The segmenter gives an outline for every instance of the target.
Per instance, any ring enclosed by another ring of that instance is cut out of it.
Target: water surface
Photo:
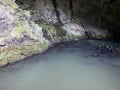
[[[0,71],[0,90],[120,90],[120,62],[119,58],[103,57],[93,57],[92,55],[94,52],[95,45],[96,46],[104,42],[98,41],[86,40],[88,41],[82,41],[80,45],[74,46],[60,47],[56,47],[48,50],[48,51],[41,55],[37,55],[32,57],[27,58],[26,61],[23,61],[15,64],[6,68],[2,68]],[[109,41],[108,44],[112,44]]]

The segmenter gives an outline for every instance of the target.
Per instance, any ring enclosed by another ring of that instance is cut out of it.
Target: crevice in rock
[[[60,14],[58,10],[57,9],[58,5],[57,7],[57,1],[56,0],[52,0],[53,4],[56,14],[57,19],[59,23],[62,23],[60,19]]]
[[[74,12],[73,11],[73,4],[72,0],[69,0],[70,7],[71,15],[71,20],[69,21],[72,21]]]

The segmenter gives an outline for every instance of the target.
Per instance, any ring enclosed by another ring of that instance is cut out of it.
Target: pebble
[[[101,55],[97,54],[94,54],[91,56],[95,57],[99,57]]]
[[[59,45],[60,47],[64,47],[66,45]]]

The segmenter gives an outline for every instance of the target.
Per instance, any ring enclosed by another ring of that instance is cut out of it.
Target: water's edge
[[[40,55],[44,54],[50,50],[51,49],[53,49],[57,47],[64,47],[75,46],[79,46],[81,42],[89,40],[98,41],[107,41],[109,40],[105,40],[93,39],[88,39],[84,40],[75,40],[69,41],[65,41],[54,43],[51,45],[46,49],[42,52],[41,53],[33,54],[27,57],[26,57],[23,59],[16,60],[12,62],[9,62],[8,64],[1,66],[0,65],[0,69],[6,68],[15,64],[19,64],[21,62],[25,62],[29,61],[29,59],[38,55]],[[96,57],[96,55],[94,56],[93,54],[93,57]],[[110,42],[111,42],[111,41],[110,40]]]
[[[37,55],[41,55],[45,53],[50,49],[57,47],[61,46],[59,47],[61,47],[62,44],[62,46],[70,44],[74,44],[74,42],[79,42],[79,40],[75,41],[75,40],[71,41],[65,41],[54,43],[51,45],[46,49],[40,53],[34,54],[31,55],[26,57],[23,59],[16,60],[12,62],[10,62],[4,65],[1,65],[0,68],[6,68],[12,65],[16,64],[20,62],[24,62],[23,61],[25,62],[27,58],[28,59],[31,58]]]

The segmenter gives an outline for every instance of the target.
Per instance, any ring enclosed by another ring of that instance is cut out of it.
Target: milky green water
[[[120,67],[119,69],[120,63],[119,58],[101,57],[92,57],[91,54],[94,53],[94,46],[102,42],[96,41],[83,41],[79,46],[59,47],[54,48],[50,49],[45,53],[41,55],[37,55],[29,58],[24,61],[18,63],[8,67],[0,70],[0,90],[120,90]]]

